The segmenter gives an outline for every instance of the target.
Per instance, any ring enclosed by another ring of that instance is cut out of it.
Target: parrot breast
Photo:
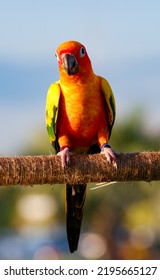
[[[79,84],[74,84],[69,86],[69,87],[61,85],[62,92],[60,102],[60,107],[58,123],[58,127],[61,128],[63,127],[63,131],[59,131],[59,136],[65,133],[64,131],[65,129],[70,140],[72,149],[79,150],[77,151],[85,152],[95,141],[96,143],[97,133],[101,122],[107,118],[104,115],[103,104],[101,92],[100,87],[100,83],[98,77],[96,78],[90,83],[84,84],[77,85]]]

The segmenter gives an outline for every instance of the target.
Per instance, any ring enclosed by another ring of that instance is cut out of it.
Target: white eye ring
[[[80,49],[80,56],[81,58],[84,57],[86,52],[85,53],[85,49],[86,48],[82,47]]]
[[[55,57],[56,57],[58,61],[60,61],[59,57],[57,53],[55,53]]]

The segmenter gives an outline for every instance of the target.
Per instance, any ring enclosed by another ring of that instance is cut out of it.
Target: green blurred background
[[[78,3],[72,0],[56,2],[48,0],[44,1],[0,0],[0,32],[1,36],[0,49],[0,152],[2,156],[50,154],[54,152],[49,142],[45,125],[45,102],[47,89],[52,82],[58,79],[57,63],[54,54],[56,47],[63,41],[73,39],[83,42],[88,50],[95,72],[107,78],[111,85],[117,102],[117,116],[110,143],[117,152],[154,151],[159,151],[160,125],[159,105],[160,101],[160,38],[159,33],[160,19],[159,15],[160,5],[159,0],[149,1],[136,1],[114,0],[82,1]],[[118,183],[92,191],[93,183],[88,186],[81,234],[78,251],[73,254],[69,253],[66,237],[65,220],[65,187],[61,185],[30,186],[0,187],[0,259],[160,259],[160,197],[159,182],[143,183]]]

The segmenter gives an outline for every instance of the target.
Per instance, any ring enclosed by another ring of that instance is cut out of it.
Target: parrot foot
[[[65,168],[70,162],[70,156],[74,153],[70,152],[70,151],[68,147],[65,147],[64,149],[57,153],[57,155],[61,157],[61,160],[62,168]]]
[[[114,164],[112,165],[116,168],[114,169],[117,169],[117,163],[114,151],[109,147],[104,147],[102,151],[100,152],[106,156],[108,162]]]

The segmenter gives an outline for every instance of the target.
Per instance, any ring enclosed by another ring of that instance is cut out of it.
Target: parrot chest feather
[[[99,82],[97,80],[93,83],[84,85],[84,86],[73,85],[69,87],[62,87],[62,94],[60,102],[59,122],[58,126],[60,129],[63,125],[63,133],[67,133],[70,139],[72,146],[76,146],[79,147],[84,146],[89,147],[96,140],[98,128],[100,127],[100,123],[104,118],[103,116],[104,112],[103,108],[103,104]]]

